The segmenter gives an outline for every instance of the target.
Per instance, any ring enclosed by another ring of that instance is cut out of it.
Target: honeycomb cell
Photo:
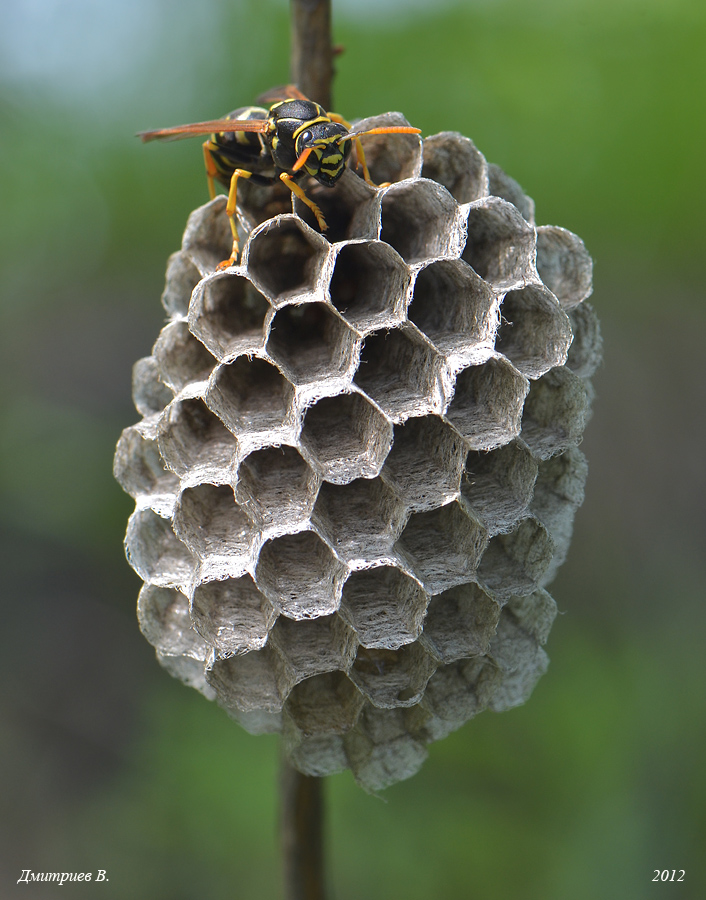
[[[476,355],[484,349],[492,349],[498,318],[498,306],[494,292],[467,264],[460,260],[440,260],[432,263],[419,271],[414,286],[413,298],[408,311],[409,318],[442,352],[462,357]]]
[[[182,390],[186,385],[207,380],[216,364],[216,360],[201,342],[189,332],[187,323],[183,320],[178,320],[167,325],[162,331],[154,347],[154,355],[164,381],[176,392]]]
[[[233,240],[228,219],[225,212],[226,198],[221,195],[193,211],[188,219],[182,242],[182,249],[198,270],[202,277],[215,271],[220,262],[230,257]]]
[[[509,530],[525,515],[532,497],[538,470],[538,464],[524,445],[515,441],[488,453],[473,451],[467,455],[461,489],[462,495],[474,516],[483,524],[491,535]]]
[[[407,263],[412,264],[439,257],[457,257],[463,247],[464,232],[461,214],[457,203],[443,186],[434,181],[417,179],[413,181],[405,181],[387,188],[382,197],[381,228],[380,239],[392,246]]]
[[[498,626],[497,633],[492,643],[490,656],[502,672],[502,676],[495,682],[488,704],[489,708],[496,712],[504,711],[526,703],[537,681],[546,670],[548,663],[547,655],[531,635],[524,631],[509,610],[503,610]]]
[[[488,194],[488,167],[485,159],[470,139],[456,132],[443,132],[423,139],[423,163],[421,176],[435,181],[445,186],[458,203],[464,204],[480,199]]]
[[[470,205],[467,209],[467,241],[462,253],[462,259],[469,263],[480,276],[499,290],[507,290],[522,287],[530,280],[537,278],[534,265],[536,249],[535,231],[512,204],[495,196],[491,196]]]
[[[408,707],[418,703],[436,666],[432,658],[421,645],[418,640],[394,650],[385,648],[359,648],[349,676],[351,680],[368,700],[376,707],[385,708]]]
[[[435,508],[446,504],[458,496],[460,487],[461,474],[467,450],[459,435],[437,416],[408,419],[404,424],[395,426],[393,445],[381,472],[381,478],[390,485],[409,509],[415,511]]]
[[[294,384],[308,383],[330,377],[349,377],[357,361],[358,341],[356,334],[325,303],[316,302],[306,304],[281,306],[273,317],[266,351]]]
[[[291,719],[286,719],[283,729],[283,746],[293,766],[302,774],[314,777],[324,777],[341,771],[347,767],[347,759],[342,735],[333,733],[309,735],[301,733],[293,724]]]
[[[341,588],[347,574],[345,566],[336,560],[330,550],[317,535],[309,530],[269,540],[262,548],[257,566],[256,579],[259,587],[286,617],[297,620],[329,615],[337,611],[340,602]]]
[[[533,200],[525,194],[518,182],[510,177],[498,166],[490,163],[488,167],[489,189],[490,194],[506,200],[517,208],[525,220],[531,224],[535,225],[535,205]]]
[[[427,740],[433,741],[442,739],[463,725],[486,707],[494,686],[501,677],[501,671],[485,657],[462,660],[437,668],[430,680],[421,703],[424,710],[431,714],[431,718],[423,722],[423,731]]]
[[[278,179],[271,185],[256,184],[252,179],[241,179],[238,184],[237,193],[237,215],[239,224],[244,234],[248,234],[267,220],[279,215],[291,213],[293,196],[288,188]]]
[[[461,659],[486,655],[491,639],[495,632],[500,613],[500,605],[475,583],[459,585],[433,597],[428,608],[421,640],[438,660],[446,665]]]
[[[325,397],[307,410],[301,434],[301,447],[308,461],[323,479],[335,484],[345,484],[360,477],[371,478],[378,474],[388,452],[392,438],[392,424],[359,393],[346,393],[331,397]]]
[[[283,302],[292,297],[313,292],[328,252],[328,245],[324,238],[306,225],[298,216],[284,215],[265,223],[253,232],[244,250],[244,254],[249,274],[256,286],[273,301]]]
[[[215,661],[211,670],[206,673],[207,680],[217,693],[219,703],[236,714],[243,712],[262,713],[279,713],[282,709],[284,699],[279,688],[278,680],[279,658],[274,650],[266,645],[263,649]]]
[[[221,658],[248,653],[263,649],[276,619],[276,612],[270,601],[258,590],[249,574],[199,584],[194,590],[191,610],[194,626]]]
[[[373,181],[378,185],[397,182],[419,176],[421,168],[422,144],[418,134],[393,133],[377,135],[363,135],[361,139],[367,164]],[[411,125],[401,113],[391,112],[357,121],[354,126],[354,131],[359,131],[384,127],[407,126]],[[359,166],[358,171],[362,176],[362,170]]]
[[[412,514],[396,546],[405,559],[409,560],[414,572],[429,593],[434,594],[473,579],[480,559],[488,540],[485,530],[464,512],[459,503],[453,502],[439,509]]]
[[[350,730],[357,721],[365,701],[363,696],[355,687],[343,671],[329,671],[306,679],[297,684],[292,690],[286,702],[286,713],[300,733],[306,735],[341,735]]]
[[[391,489],[379,478],[371,479],[358,479],[346,485],[322,484],[312,515],[312,523],[334,550],[338,557],[352,565],[357,560],[371,560],[389,554],[393,543],[403,528],[405,520],[405,510]]]
[[[186,317],[188,313],[192,293],[201,278],[199,271],[187,254],[182,251],[178,251],[170,256],[167,266],[165,285],[161,300],[166,311],[172,319]]]
[[[427,343],[417,330],[407,325],[395,329],[376,332],[367,336],[361,352],[360,364],[354,379],[356,384],[378,405],[393,422],[400,422],[412,415],[417,416],[442,410],[444,400],[441,376],[442,360],[438,353]]]
[[[588,297],[592,291],[592,261],[582,240],[570,231],[556,226],[542,226],[537,229],[537,269],[542,280],[557,297],[562,306],[568,309],[576,306]]]
[[[409,271],[398,253],[387,244],[374,240],[348,243],[338,250],[329,289],[332,304],[357,331],[364,334],[371,329],[395,325],[402,320],[410,281]]]
[[[547,591],[541,588],[531,594],[521,597],[511,597],[504,609],[513,616],[520,628],[528,634],[541,645],[545,644],[557,614],[557,604]]]
[[[585,383],[566,367],[552,369],[538,380],[533,382],[525,403],[522,419],[522,437],[534,455],[541,459],[545,459],[579,443],[582,437],[589,408],[589,400]]]
[[[159,587],[154,585],[143,585],[138,598],[137,613],[140,630],[152,646],[162,655],[174,657],[184,656],[201,663],[201,672],[204,664],[212,649],[194,629],[189,612],[189,600],[184,594],[172,588]]]
[[[552,539],[543,525],[536,518],[525,518],[510,534],[502,534],[491,538],[478,568],[478,580],[490,592],[493,597],[501,601],[506,600],[513,595],[522,596],[533,592],[538,587],[539,582],[550,563],[554,549]]]
[[[236,441],[233,435],[205,405],[201,399],[194,398],[172,403],[165,412],[160,422],[158,446],[166,465],[189,483],[197,483],[203,480],[218,483],[227,481],[236,450]]]
[[[368,649],[379,648],[394,650],[417,639],[420,633],[428,601],[428,597],[418,582],[395,566],[381,565],[352,573],[344,585],[340,612],[355,630],[362,645]]]
[[[216,700],[216,693],[206,681],[204,663],[187,655],[174,656],[157,651],[156,656],[159,663],[172,677],[176,678],[186,685],[197,690],[209,700]]]
[[[602,360],[602,340],[599,322],[594,310],[589,303],[585,302],[573,308],[568,313],[574,337],[569,352],[567,363],[567,367],[580,377],[585,379],[592,377]]]
[[[281,616],[275,624],[270,637],[271,643],[279,651],[288,688],[287,693],[298,683],[325,673],[347,672],[353,664],[358,646],[355,632],[337,615],[331,615],[298,622]]]
[[[446,419],[462,436],[471,448],[477,450],[490,450],[508,443],[519,434],[524,401],[529,389],[529,383],[515,368],[502,358],[495,357],[483,364],[469,366],[460,372],[456,379],[455,393],[446,413]]]
[[[252,523],[242,509],[237,505],[230,485],[201,484],[184,490],[177,503],[173,523],[176,534],[200,560],[211,560],[215,557],[221,561],[221,569],[216,570],[220,578],[234,564],[244,568],[255,538]]]
[[[189,317],[189,326],[193,334],[221,361],[227,361],[241,354],[257,352],[263,350],[269,315],[271,308],[266,298],[256,289],[248,278],[237,272],[231,270],[205,279],[194,293],[194,298]]]
[[[238,501],[266,537],[271,537],[301,529],[309,520],[320,483],[319,479],[293,446],[269,447],[253,452],[243,460],[239,468],[236,495]]]
[[[179,484],[178,477],[166,469],[155,439],[147,438],[139,426],[125,428],[117,445],[114,463],[114,475],[125,491],[142,505],[147,505],[161,515],[170,516],[173,508]]]
[[[254,433],[273,432],[273,443],[278,435],[283,435],[289,424],[293,394],[293,388],[282,374],[272,363],[258,357],[240,356],[235,361],[217,368],[207,393],[206,402],[230,430],[246,437]]]
[[[168,519],[163,518],[150,509],[136,509],[129,519],[125,541],[126,554],[130,564],[144,581],[162,587],[184,588],[189,584],[194,566],[194,561],[188,549],[175,535]]]
[[[319,206],[327,225],[324,236],[331,243],[360,239],[373,239],[377,237],[380,227],[380,207],[376,190],[347,168],[337,183],[331,188],[313,182],[306,189],[307,196]],[[300,200],[292,194],[294,211],[315,231],[320,230],[316,218],[311,210]]]
[[[408,732],[404,709],[378,709],[366,704],[355,727],[343,737],[349,765],[358,783],[365,789],[372,792],[381,790],[398,781],[411,777],[420,769],[427,756],[426,747]]]
[[[572,340],[572,332],[569,318],[559,305],[555,297],[545,287],[530,285],[524,288],[508,292],[503,299],[501,309],[501,322],[495,346],[496,350],[506,356],[521,373],[531,379],[536,379],[554,367],[564,365]]]
[[[159,367],[154,357],[150,356],[139,360],[133,365],[132,380],[132,397],[136,408],[141,415],[150,416],[162,412],[174,396],[174,392],[161,380]]]

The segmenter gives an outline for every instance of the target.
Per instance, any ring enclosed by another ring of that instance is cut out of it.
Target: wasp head
[[[350,141],[340,142],[348,133],[345,128],[338,123],[328,122],[313,125],[303,130],[297,136],[295,145],[297,157],[309,150],[302,167],[308,174],[327,187],[332,187],[342,175],[351,147]]]

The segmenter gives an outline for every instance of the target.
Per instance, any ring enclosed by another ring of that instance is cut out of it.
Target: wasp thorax
[[[123,434],[116,453],[115,474],[137,503],[125,539],[130,562],[145,583],[138,602],[139,625],[169,672],[218,702],[250,732],[280,731],[288,758],[304,774],[323,775],[348,767],[363,786],[374,791],[415,773],[428,747],[485,709],[501,711],[524,702],[548,663],[543,648],[557,607],[546,589],[568,550],[574,514],[582,500],[587,465],[579,447],[591,395],[589,380],[601,356],[597,320],[588,304],[592,263],[580,239],[562,228],[535,225],[532,202],[514,181],[488,163],[469,139],[449,132],[427,138],[378,130],[406,124],[399,113],[355,123],[374,181],[392,183],[381,190],[342,166],[353,142],[336,122],[307,123],[296,137],[298,154],[311,147],[304,170],[320,181],[341,177],[334,189],[315,191],[329,225],[323,236],[309,206],[294,192],[293,212],[272,206],[277,186],[238,194],[237,216],[245,238],[240,265],[215,271],[232,240],[222,197],[193,212],[180,251],[170,261],[163,301],[170,318],[149,357],[134,368],[135,403],[143,418]]]

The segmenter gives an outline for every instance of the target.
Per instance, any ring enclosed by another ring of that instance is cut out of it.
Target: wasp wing
[[[309,101],[309,98],[304,95],[294,84],[289,84],[276,87],[269,90],[264,93],[257,98],[256,102],[268,105],[271,105],[279,101],[296,99],[300,100]]]
[[[144,142],[155,140],[176,140],[197,135],[228,132],[253,132],[264,133],[268,127],[267,119],[245,120],[224,118],[219,119],[149,131],[141,132],[137,135]]]

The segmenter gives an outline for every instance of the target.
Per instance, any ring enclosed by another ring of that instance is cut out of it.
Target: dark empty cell
[[[270,641],[278,650],[284,662],[288,679],[292,686],[306,678],[327,672],[348,670],[354,658],[357,645],[354,631],[336,614],[303,621],[295,621],[284,616],[280,616],[271,633]]]
[[[358,479],[347,485],[322,484],[312,516],[320,530],[334,547],[337,553],[344,556],[371,555],[382,552],[390,546],[402,526],[404,510],[389,487],[377,479]]]
[[[433,597],[429,605],[424,627],[424,639],[445,665],[459,659],[486,654],[495,631],[500,613],[500,606],[487,595],[478,585],[472,583],[458,586]]]
[[[207,379],[216,363],[214,358],[200,341],[189,332],[187,324],[182,320],[171,324],[163,330],[155,346],[154,352],[165,378],[175,390],[179,390],[191,382]]]
[[[193,327],[212,345],[223,353],[228,352],[240,346],[256,348],[262,342],[265,319],[270,307],[265,297],[253,286],[249,280],[238,275],[229,274],[214,279],[204,286],[200,311]]]
[[[237,554],[245,552],[249,545],[252,525],[243,511],[236,504],[232,488],[226,485],[203,484],[199,486],[185,490],[181,496],[175,516],[175,529],[182,540],[199,556]]]
[[[504,530],[515,523],[525,512],[529,504],[537,475],[537,464],[527,449],[514,442],[487,453],[473,451],[468,455],[461,487],[462,493],[472,510],[492,533]]]
[[[502,200],[491,198],[482,206],[472,207],[468,214],[468,231],[466,244],[462,257],[483,279],[500,286],[522,283],[529,274],[535,247],[535,234],[533,229],[513,206]]]
[[[550,293],[543,288],[534,285],[506,294],[501,307],[501,322],[496,341],[496,349],[508,357],[521,372],[531,378],[539,377],[551,368],[565,362],[571,340],[571,327],[567,316]]]
[[[351,679],[366,696],[378,707],[392,708],[412,705],[418,701],[434,668],[434,664],[419,643],[415,642],[395,649],[360,647],[350,675]]]
[[[214,402],[219,401],[219,415],[239,428],[251,430],[262,430],[280,425],[286,414],[288,401],[287,382],[278,370],[265,360],[243,356],[219,371],[212,394]]]
[[[194,592],[192,608],[195,625],[199,633],[223,655],[257,650],[264,646],[275,619],[275,613],[271,604],[257,589],[250,575],[209,582],[199,585]]]
[[[357,327],[365,327],[379,316],[399,316],[401,304],[404,300],[409,279],[407,270],[399,256],[388,247],[378,241],[358,244],[350,244],[342,248],[338,255],[330,285],[331,302],[347,320]]]
[[[317,480],[314,474],[295,448],[284,446],[256,451],[248,456],[241,465],[236,492],[239,501],[261,521],[269,525],[288,519],[293,515],[306,515],[313,503]]]
[[[362,644],[369,648],[380,648],[395,649],[416,639],[420,633],[428,599],[426,594],[416,581],[394,566],[380,566],[372,569],[354,572],[345,583],[342,596],[341,613],[350,623],[357,633]]]
[[[162,427],[162,432],[159,439],[160,452],[169,467],[180,474],[185,474],[193,465],[200,464],[223,466],[230,464],[235,448],[235,437],[205,405],[201,399],[188,399],[170,407],[168,420]]]
[[[375,198],[375,190],[347,169],[332,188],[310,181],[306,186],[306,195],[317,204],[323,214],[327,227],[323,235],[331,243],[349,239],[373,237],[376,233]],[[298,198],[294,199],[294,208],[298,215],[315,231],[320,231],[314,212]]]
[[[418,181],[389,189],[382,199],[382,224],[381,239],[395,248],[407,263],[412,263],[440,255],[448,255],[450,246],[454,238],[457,208],[455,202],[443,187],[431,181]]]
[[[423,144],[424,158],[421,176],[438,182],[445,186],[459,203],[467,203],[478,199],[487,193],[487,167],[484,157],[476,148],[471,140],[459,134],[446,132],[425,139]]]
[[[547,569],[553,555],[554,547],[551,537],[538,520],[528,517],[520,523],[512,533],[499,535],[491,539],[480,563],[478,575],[481,582],[500,600],[508,600],[512,595],[523,596],[533,592],[538,586],[538,581]]]
[[[342,671],[316,675],[301,682],[294,687],[287,700],[286,709],[297,727],[308,735],[327,734],[341,734],[349,730],[357,720],[364,702],[364,698]]]
[[[250,227],[254,227],[277,215],[290,213],[292,208],[292,195],[288,188],[278,179],[273,185],[259,185],[248,179],[242,179],[238,182],[237,195],[237,204],[239,213],[246,219]]]
[[[209,682],[216,691],[220,702],[225,708],[243,712],[263,710],[276,713],[281,710],[283,702],[278,686],[276,674],[278,663],[275,651],[266,646],[261,650],[247,653],[216,661],[207,676]]]
[[[270,295],[276,298],[288,295],[297,291],[311,289],[314,283],[318,268],[326,251],[313,239],[311,234],[305,234],[294,218],[286,217],[256,235],[250,243],[248,261],[249,271]]]
[[[279,309],[273,320],[267,347],[269,354],[291,372],[296,379],[305,381],[323,376],[343,373],[350,364],[355,338],[347,326],[322,302],[299,305],[290,305]]]

